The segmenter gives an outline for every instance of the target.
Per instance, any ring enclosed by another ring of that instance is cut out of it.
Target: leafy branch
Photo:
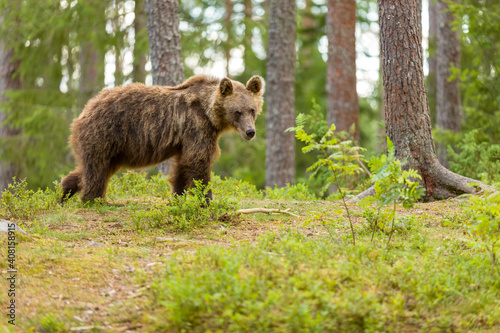
[[[365,150],[361,147],[355,146],[352,140],[343,140],[339,139],[339,134],[335,132],[336,128],[333,123],[325,134],[317,141],[316,135],[307,133],[304,129],[307,117],[303,114],[299,114],[296,119],[296,127],[292,127],[286,130],[290,132],[295,132],[295,137],[307,145],[301,149],[304,154],[316,151],[320,153],[318,160],[306,170],[311,173],[311,178],[316,176],[321,170],[327,170],[329,175],[324,186],[324,191],[333,185],[335,185],[342,200],[348,220],[349,220],[354,246],[356,243],[356,238],[353,224],[350,212],[346,202],[346,190],[340,186],[340,182],[341,178],[361,173],[363,171],[360,166],[363,156],[359,153]]]

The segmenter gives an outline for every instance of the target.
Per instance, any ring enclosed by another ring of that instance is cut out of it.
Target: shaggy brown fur
[[[149,86],[134,84],[104,90],[88,102],[80,116],[72,122],[70,141],[77,164],[77,168],[62,180],[63,194],[61,203],[81,190],[82,200],[88,201],[104,197],[110,177],[122,167],[137,168],[157,164],[169,158],[175,158],[176,163],[171,178],[174,193],[181,195],[194,184],[193,180],[203,180],[204,185],[209,182],[212,165],[219,154],[218,140],[223,132],[235,128],[245,140],[251,140],[255,134],[255,120],[262,107],[263,79],[254,75],[247,83],[246,87],[241,83],[225,78],[221,80],[216,78],[201,75],[192,77],[177,87]],[[212,197],[209,192],[207,200]]]

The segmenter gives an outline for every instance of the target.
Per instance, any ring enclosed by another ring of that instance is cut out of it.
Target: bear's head
[[[250,140],[254,138],[256,133],[255,126],[255,122],[257,115],[261,112],[263,103],[264,80],[259,76],[254,76],[247,82],[246,86],[238,82],[225,78],[220,81],[218,88],[217,104],[219,105],[219,111],[223,117],[227,127],[236,129],[245,140]]]

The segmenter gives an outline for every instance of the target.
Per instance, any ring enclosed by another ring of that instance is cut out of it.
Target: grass
[[[213,188],[215,200],[209,208],[200,208],[200,193],[177,199],[168,195],[168,185],[163,179],[128,173],[112,181],[107,202],[123,204],[119,207],[101,204],[85,205],[73,198],[64,208],[53,203],[59,193],[53,190],[25,193],[18,186],[17,195],[1,202],[0,216],[17,222],[33,237],[32,241],[18,239],[15,264],[18,268],[16,329],[20,332],[122,332],[127,331],[154,332],[500,332],[500,278],[491,267],[490,255],[468,232],[462,211],[468,201],[447,201],[418,205],[409,211],[401,211],[390,247],[385,247],[389,235],[377,229],[372,242],[373,225],[364,218],[365,210],[354,203],[349,203],[357,239],[356,246],[352,245],[349,221],[337,218],[342,212],[339,203],[315,200],[304,186],[260,192],[251,185],[237,180],[214,177]],[[301,216],[256,214],[219,218],[223,213],[249,207],[286,208]],[[0,332],[16,332],[2,315]],[[2,251],[0,266],[5,275],[8,268],[6,251]],[[2,278],[0,293],[7,294],[7,282]],[[97,242],[102,246],[89,246],[89,241]]]

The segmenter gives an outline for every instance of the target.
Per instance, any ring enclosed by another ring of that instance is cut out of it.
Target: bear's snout
[[[255,129],[250,129],[246,131],[246,134],[249,140],[253,138],[254,137],[256,132]]]

